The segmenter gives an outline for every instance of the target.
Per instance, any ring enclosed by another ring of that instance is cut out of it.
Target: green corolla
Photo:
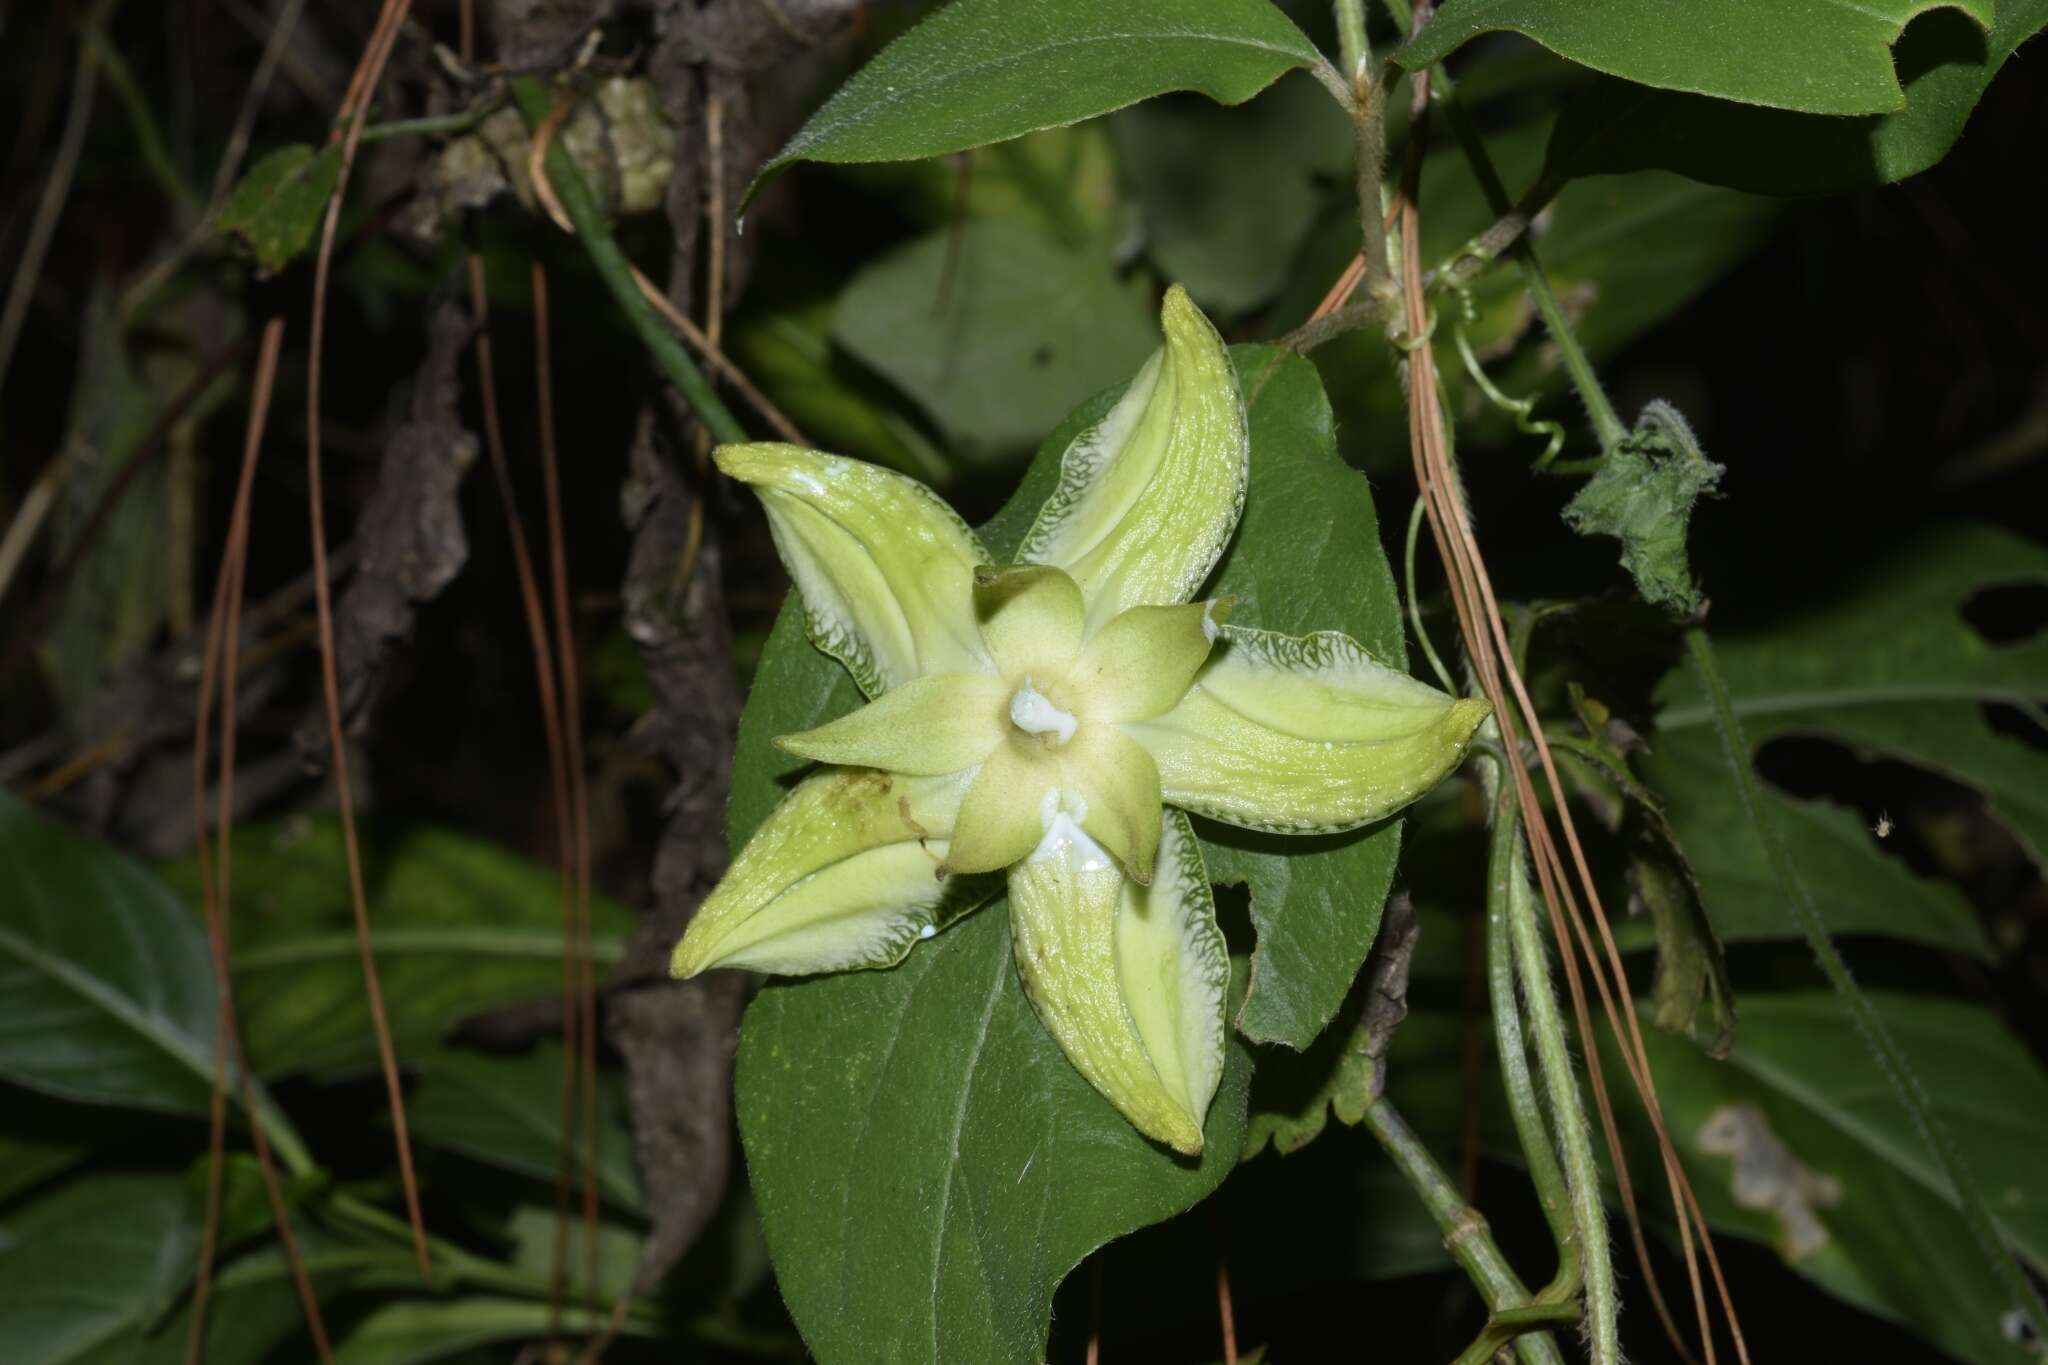
[[[1329,631],[1298,638],[1226,625],[1227,600],[1192,601],[1234,534],[1245,496],[1249,455],[1245,407],[1224,344],[1178,286],[1163,304],[1164,343],[1112,410],[1065,451],[1059,479],[1010,567],[994,567],[966,524],[921,483],[874,466],[775,443],[720,447],[719,467],[757,490],[818,648],[845,664],[870,702],[848,716],[777,743],[821,765],[770,814],[699,911],[673,956],[677,976],[731,966],[789,975],[892,966],[951,920],[991,897],[1005,874],[1018,975],[1045,1026],[1082,1074],[1146,1136],[1193,1154],[1222,1071],[1229,964],[1191,814],[1251,829],[1300,835],[1349,829],[1386,816],[1431,788],[1458,763],[1486,706],[1451,697],[1378,662],[1349,637]]]

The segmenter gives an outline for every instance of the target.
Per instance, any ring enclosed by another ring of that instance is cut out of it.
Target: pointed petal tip
[[[1182,1156],[1199,1157],[1204,1149],[1204,1136],[1200,1123],[1186,1109],[1162,1096],[1145,1098],[1151,1101],[1140,1106],[1116,1099],[1111,1100],[1139,1132],[1149,1140],[1167,1147]]]
[[[1161,323],[1169,347],[1196,339],[1213,339],[1216,346],[1222,346],[1220,335],[1212,322],[1191,297],[1181,284],[1175,283],[1168,288],[1161,305]]]
[[[1445,716],[1444,727],[1446,731],[1461,748],[1472,736],[1491,713],[1490,703],[1483,698],[1467,697],[1454,700]]]
[[[677,980],[687,980],[699,974],[707,968],[702,940],[693,943],[693,935],[686,931],[685,935],[677,944],[672,953],[669,969],[671,977]]]
[[[799,447],[770,442],[725,443],[714,448],[712,456],[717,467],[728,476],[742,482],[757,483],[779,467],[786,467],[790,462],[789,455],[808,456],[812,454]]]

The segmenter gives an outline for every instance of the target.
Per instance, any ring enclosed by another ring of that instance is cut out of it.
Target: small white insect
[[[1888,812],[1881,810],[1873,829],[1874,835],[1880,839],[1886,838],[1893,832],[1894,824]]]

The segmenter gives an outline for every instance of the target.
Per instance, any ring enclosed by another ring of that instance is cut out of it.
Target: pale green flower
[[[947,922],[988,898],[1005,872],[1019,978],[1045,1025],[1081,1073],[1142,1132],[1187,1154],[1201,1150],[1203,1120],[1222,1073],[1229,965],[1200,848],[1184,811],[1266,832],[1321,834],[1382,819],[1429,789],[1459,761],[1486,708],[1411,680],[1334,631],[1296,638],[1224,625],[1227,601],[1192,602],[1234,533],[1246,492],[1248,441],[1244,403],[1221,338],[1177,286],[1163,305],[1165,342],[1112,410],[1065,451],[1060,479],[1009,568],[993,568],[969,527],[922,484],[871,465],[772,443],[721,447],[719,467],[757,490],[820,649],[843,662],[871,701],[853,714],[777,743],[826,766],[799,784],[761,826],[693,920],[673,959],[679,977],[724,965],[791,974],[892,966]]]

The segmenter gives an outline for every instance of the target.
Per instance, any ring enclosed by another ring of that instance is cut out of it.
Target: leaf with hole
[[[2048,673],[2048,632],[1996,646],[1971,629],[1961,610],[1988,587],[2048,581],[2048,551],[1987,527],[1959,525],[1907,546],[1862,578],[1848,598],[1807,606],[1764,632],[1719,638],[1716,649],[1747,739],[1754,748],[1787,736],[1817,737],[1845,746],[1861,757],[1909,762],[1972,788],[2039,866],[2048,848],[2048,754],[1992,726],[1986,707],[2038,708]],[[1800,936],[1753,834],[1735,806],[1707,701],[1690,671],[1677,670],[1660,687],[1657,734],[1644,776],[1668,800],[1670,819],[1698,872],[1716,928],[1728,939]],[[1831,930],[1885,933],[1982,955],[1986,947],[1967,905],[1951,888],[1921,879],[1883,850],[1859,817],[1829,804],[1774,796],[1791,851]]]
[[[2048,0],[1998,0],[1995,22],[1986,29],[1958,12],[1935,12],[1912,24],[1895,48],[1895,66],[1904,87],[1904,107],[1846,117],[1828,117],[1736,103],[1616,80],[1601,80],[1566,107],[1555,126],[1546,168],[1558,176],[1593,176],[1655,168],[1674,171],[1699,181],[1763,194],[1810,195],[1890,184],[1920,173],[1941,161],[1956,142],[1992,80],[2020,45],[2048,24]]]
[[[1824,115],[1874,114],[1897,110],[1906,102],[1893,68],[1893,48],[1916,14],[1951,8],[1981,30],[1992,27],[1993,0],[1798,0],[1761,6],[1742,0],[1693,0],[1681,6],[1653,0],[1450,0],[1416,36],[1394,53],[1391,60],[1412,71],[1437,62],[1470,40],[1489,32],[1519,32],[1574,62],[1639,84],[1761,106]]]

